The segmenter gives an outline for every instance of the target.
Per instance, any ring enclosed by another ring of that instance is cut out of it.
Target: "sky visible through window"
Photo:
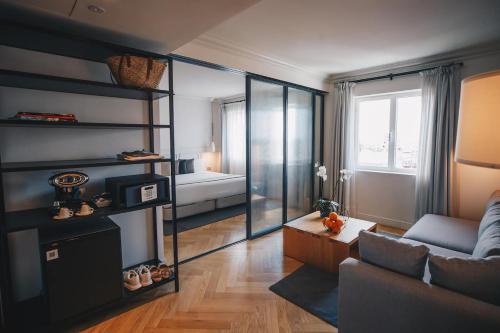
[[[396,93],[359,100],[357,113],[357,160],[358,166],[371,168],[415,171],[417,166],[421,110],[421,95],[417,92],[412,94]]]

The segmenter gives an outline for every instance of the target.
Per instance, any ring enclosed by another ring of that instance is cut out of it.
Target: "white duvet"
[[[176,193],[177,205],[183,205],[237,195],[246,193],[246,177],[238,175],[220,173],[207,171],[195,173],[176,175]]]

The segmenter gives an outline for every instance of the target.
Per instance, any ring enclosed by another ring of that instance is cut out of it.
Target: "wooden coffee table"
[[[343,230],[339,234],[335,234],[325,231],[319,212],[315,212],[285,224],[283,233],[284,237],[284,255],[327,271],[334,272],[338,272],[340,263],[348,257],[358,257],[358,235],[361,230],[375,231],[376,227],[375,223],[350,217]]]

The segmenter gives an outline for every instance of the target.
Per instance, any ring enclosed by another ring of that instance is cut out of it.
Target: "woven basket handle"
[[[119,84],[122,84],[123,80],[122,77],[122,73],[123,63],[125,59],[127,62],[127,67],[130,67],[130,56],[128,55],[123,55],[120,57],[120,61],[118,71]]]
[[[141,88],[143,88],[146,84],[150,77],[150,74],[152,70],[153,64],[153,59],[149,57],[147,59],[147,67],[146,78],[144,80],[143,85],[142,83]]]

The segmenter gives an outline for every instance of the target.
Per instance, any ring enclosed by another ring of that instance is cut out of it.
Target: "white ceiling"
[[[260,0],[149,0],[0,0],[0,3],[6,4],[60,20],[71,25],[78,24],[76,31],[98,38],[135,47],[166,54],[174,50],[195,38],[202,33],[259,1]],[[104,9],[104,13],[96,14],[88,9],[89,5],[99,6]],[[92,32],[86,31],[85,27],[93,28]],[[22,21],[27,21],[27,17],[21,17]],[[121,34],[124,38],[115,38]],[[115,40],[111,37],[114,32]]]
[[[206,33],[203,37],[234,48],[250,50],[254,53],[322,74],[340,73],[431,56],[494,41],[500,41],[500,0],[380,0],[376,1],[364,0],[264,0],[234,16]]]
[[[62,20],[62,27],[86,34],[85,27],[91,27],[93,34],[111,41],[167,54],[192,40],[212,41],[219,50],[223,46],[241,53],[272,61],[277,64],[323,76],[334,73],[342,73],[442,54],[500,40],[500,0],[284,0],[59,0],[0,0],[0,3],[8,3]],[[92,4],[103,7],[107,11],[102,14],[91,13],[87,7]]]

